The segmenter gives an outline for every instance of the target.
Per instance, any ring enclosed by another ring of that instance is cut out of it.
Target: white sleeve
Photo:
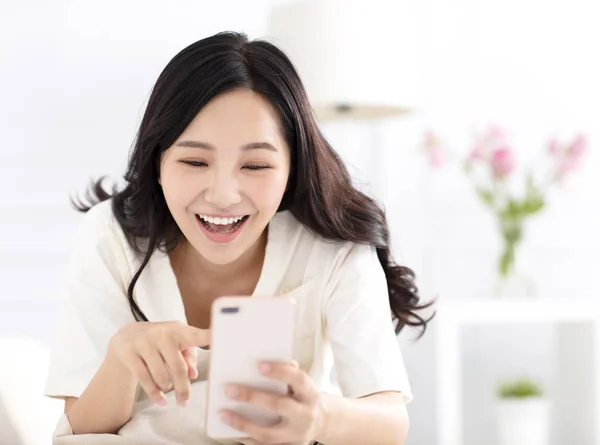
[[[75,241],[73,253],[67,274],[64,299],[61,303],[61,309],[52,349],[49,369],[44,393],[48,396],[62,398],[68,396],[79,397],[84,391],[104,360],[109,341],[119,328],[135,321],[130,311],[126,293],[126,286],[119,271],[118,265],[122,263],[123,249],[113,231],[116,221],[112,220],[105,214],[106,207],[98,210],[98,205],[87,212],[78,231]]]
[[[397,391],[402,393],[406,404],[412,400],[412,393],[402,357],[398,340],[393,326],[386,278],[374,247],[356,244],[352,246],[336,271],[333,273],[325,306],[326,334],[332,348],[338,382],[343,396],[356,398],[384,391]]]

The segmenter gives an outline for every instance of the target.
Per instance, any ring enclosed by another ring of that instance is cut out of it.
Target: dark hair
[[[126,185],[121,191],[106,192],[102,185],[103,178],[95,182],[87,194],[89,205],[73,203],[78,210],[85,212],[97,203],[112,197],[112,210],[132,247],[143,259],[128,288],[128,298],[135,320],[148,321],[133,297],[133,287],[156,248],[168,252],[175,248],[182,236],[167,206],[158,181],[160,154],[171,146],[200,110],[215,96],[234,89],[248,88],[261,95],[273,105],[277,113],[283,135],[291,151],[291,166],[288,186],[278,211],[289,210],[308,230],[325,239],[366,243],[375,246],[387,280],[391,308],[397,334],[406,325],[421,328],[422,336],[430,319],[425,319],[417,312],[432,305],[420,305],[412,269],[394,264],[389,247],[390,239],[385,214],[375,201],[355,188],[344,164],[320,132],[302,83],[293,65],[283,52],[268,42],[259,40],[249,41],[244,34],[225,32],[195,42],[177,54],[162,71],[153,89],[138,132],[125,175]]]

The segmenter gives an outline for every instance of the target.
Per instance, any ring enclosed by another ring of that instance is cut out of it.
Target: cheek
[[[196,191],[193,186],[193,181],[190,181],[188,176],[183,174],[175,169],[166,169],[161,178],[163,192],[167,203],[173,214],[174,213],[181,212],[189,203]]]
[[[265,206],[274,207],[278,206],[285,191],[287,183],[287,174],[278,174],[266,177],[261,181],[257,181],[252,187],[252,199],[260,203]]]

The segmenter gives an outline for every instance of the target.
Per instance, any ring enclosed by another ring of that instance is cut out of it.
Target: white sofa
[[[63,402],[45,397],[43,392],[49,361],[49,348],[42,341],[24,336],[6,336],[0,338],[0,445],[47,445],[51,444],[52,433],[63,410]]]

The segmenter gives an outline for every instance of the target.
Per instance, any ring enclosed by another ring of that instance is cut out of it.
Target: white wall
[[[1,261],[4,287],[0,332],[32,331],[45,336],[52,321],[43,322],[54,308],[78,215],[69,209],[68,200],[70,194],[83,191],[91,178],[106,174],[117,180],[122,176],[126,159],[152,85],[170,58],[191,42],[225,29],[243,30],[252,35],[265,26],[265,2],[236,2],[235,7],[219,2],[181,1],[167,8],[165,2],[70,2],[14,1],[0,4],[0,118],[2,163],[0,167]]]
[[[590,138],[591,151],[582,170],[562,189],[554,191],[547,210],[529,224],[523,249],[540,298],[600,298],[600,285],[595,277],[600,266],[600,200],[597,193],[600,188],[600,155],[597,142],[600,138],[600,86],[600,63],[593,59],[600,32],[595,24],[600,14],[597,1],[539,1],[421,0],[410,2],[419,57],[421,109],[417,115],[380,125],[379,147],[383,147],[379,162],[388,183],[379,193],[386,205],[392,222],[396,252],[417,271],[425,299],[438,294],[441,299],[490,299],[499,244],[493,220],[475,197],[468,182],[455,170],[432,171],[422,166],[416,146],[425,129],[436,128],[456,149],[466,154],[472,130],[492,122],[505,126],[521,158],[534,157],[552,135],[566,137],[583,130]],[[562,381],[552,366],[556,354],[555,333],[552,326],[522,327],[509,325],[487,330],[469,330],[464,334],[463,383],[469,390],[465,397],[465,439],[468,444],[494,443],[493,401],[496,379],[527,373],[540,378],[550,391]],[[436,436],[434,337],[430,335],[414,344],[406,340],[404,353],[416,396],[410,407],[411,420],[410,444],[435,444]],[[342,126],[329,130],[334,142],[350,144],[344,148],[358,168],[369,163],[360,147],[364,138],[353,144]],[[578,420],[577,410],[572,410],[571,417],[561,418],[553,427],[552,444],[564,443],[566,426]],[[568,368],[576,374],[581,363]]]
[[[539,148],[548,134],[585,130],[591,138],[592,152],[579,178],[554,196],[549,210],[530,225],[527,244],[541,296],[598,296],[600,284],[594,278],[600,264],[598,177],[600,158],[595,141],[599,140],[600,68],[595,61],[594,43],[600,41],[595,0],[562,1],[421,0],[409,3],[419,56],[421,108],[418,114],[379,125],[374,139],[382,150],[379,194],[388,209],[397,256],[417,270],[425,298],[440,293],[442,298],[487,298],[492,271],[486,261],[493,261],[497,246],[492,222],[462,179],[450,171],[432,175],[422,164],[416,147],[423,130],[431,125],[443,132],[458,148],[463,147],[472,126],[491,121],[506,125],[523,153]],[[162,68],[173,55],[190,42],[224,29],[245,30],[253,37],[264,33],[268,1],[238,2],[181,1],[176,3],[156,2],[46,2],[16,1],[0,3],[0,228],[0,274],[5,287],[0,296],[0,334],[25,332],[46,340],[52,329],[54,312],[78,214],[68,209],[68,194],[84,189],[90,176],[108,175],[119,178],[151,87]],[[406,339],[405,356],[416,397],[410,408],[412,423],[409,444],[432,445],[435,439],[434,371],[432,335],[415,344]],[[478,369],[481,348],[495,351],[485,354],[485,368],[498,375],[520,366],[531,349],[520,345],[523,331],[481,334],[467,343],[463,366],[468,370]],[[472,428],[468,438],[475,444],[490,440],[489,400],[481,397],[482,385],[464,401],[470,408]],[[362,149],[343,138],[340,129],[331,124],[326,130],[350,163],[367,163]],[[538,358],[528,363],[542,374],[552,352],[548,330],[526,333],[531,342],[539,342]],[[354,128],[359,140],[370,142],[372,134],[368,128]]]
[[[546,138],[553,134],[568,135],[577,130],[588,132],[592,151],[581,174],[566,188],[553,195],[548,209],[527,228],[526,251],[540,297],[599,298],[600,286],[595,278],[600,265],[600,236],[597,230],[600,220],[599,178],[600,160],[597,141],[600,137],[600,89],[597,82],[600,66],[594,59],[595,47],[600,37],[595,21],[599,16],[597,1],[507,1],[501,2],[470,0],[450,2],[430,0],[414,2],[417,19],[422,71],[423,125],[439,129],[457,149],[466,148],[469,132],[476,125],[495,122],[506,126],[523,157],[542,149]],[[439,292],[442,298],[488,298],[498,246],[492,220],[477,201],[467,183],[454,171],[424,174],[420,183],[423,189],[421,218],[422,280],[427,291]],[[552,385],[560,384],[550,366],[554,357],[553,329],[542,326],[534,329],[505,326],[491,331],[468,331],[464,337],[463,382],[470,390],[465,396],[466,416],[466,444],[493,443],[493,386],[497,378],[527,372],[540,377],[552,392]],[[405,351],[413,382],[421,398],[412,407],[412,444],[432,443],[436,433],[431,427],[434,414],[431,357],[433,346],[430,338]],[[563,427],[578,420],[574,409],[570,418],[556,419]],[[552,436],[552,443],[566,443],[559,433]],[[573,364],[571,371],[577,373],[578,364]]]

